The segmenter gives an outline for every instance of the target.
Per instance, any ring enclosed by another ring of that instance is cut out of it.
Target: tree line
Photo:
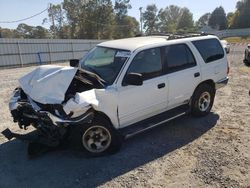
[[[49,30],[41,26],[30,26],[24,23],[19,24],[17,28],[12,30],[13,29],[0,28],[0,37],[9,38],[49,38],[72,39],[114,39],[130,37],[140,34],[140,24],[135,18],[128,15],[128,10],[132,8],[129,0],[115,0],[114,4],[111,0],[64,0],[61,4],[51,5],[48,9],[48,18],[44,19],[42,23],[49,23],[50,25]],[[147,5],[145,9],[142,13],[142,18],[143,32],[147,34],[195,32],[200,30],[203,26],[209,26],[213,29],[220,30],[242,28],[250,28],[250,19],[247,18],[250,16],[250,0],[242,0],[237,2],[235,12],[226,13],[222,6],[218,7],[212,12],[206,13],[199,18],[195,23],[192,12],[187,8],[174,5],[170,5],[164,8],[158,9],[155,4]]]

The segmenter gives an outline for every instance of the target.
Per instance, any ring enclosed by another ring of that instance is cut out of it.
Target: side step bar
[[[133,125],[131,125],[122,129],[120,129],[121,133],[124,137],[126,139],[128,139],[136,135],[144,132],[163,124],[168,122],[172,120],[185,115],[189,113],[190,112],[190,108],[189,105],[184,105],[179,107],[178,107],[171,110],[167,111],[155,116],[142,121],[137,123]]]

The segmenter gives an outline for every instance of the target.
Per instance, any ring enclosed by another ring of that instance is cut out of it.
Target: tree
[[[211,15],[211,13],[207,13],[203,15],[202,15],[196,23],[196,25],[198,28],[202,28],[203,26],[207,26]]]
[[[65,22],[65,14],[62,8],[62,6],[61,4],[53,5],[51,4],[48,10],[48,14],[49,20],[52,24],[50,27],[51,33],[52,31],[53,38],[65,38],[65,33],[63,33],[63,29]],[[48,20],[46,19],[45,18],[43,22],[45,22]]]
[[[33,36],[34,38],[43,39],[50,38],[51,36],[48,30],[45,28],[41,26],[36,26],[38,27],[34,27],[32,28],[33,32],[32,30]]]
[[[139,28],[139,23],[134,17],[128,16],[124,16],[122,20],[120,20],[119,25],[117,22],[116,24],[113,37],[115,39],[124,38],[133,37],[140,33]]]
[[[19,24],[16,30],[16,31],[20,37],[21,38],[35,38],[34,35],[33,31],[34,29],[33,27],[23,23]]]
[[[234,28],[250,28],[250,18],[249,20],[250,12],[250,0],[242,0],[238,2],[237,1],[236,9],[237,9],[232,18],[231,23],[231,27]]]
[[[228,28],[232,28],[233,26],[234,15],[235,16],[234,14],[236,13],[230,12],[227,14],[227,18]]]
[[[159,31],[163,33],[169,33],[176,32],[177,26],[177,24],[182,14],[182,8],[179,7],[174,5],[170,5],[164,9],[160,9],[159,14],[158,12],[159,24]]]
[[[127,15],[128,11],[128,9],[130,9],[133,7],[129,4],[130,2],[130,0],[116,0],[115,2],[114,11],[117,17],[122,18],[122,17]]]
[[[11,29],[4,28],[0,28],[0,38],[19,38],[19,37],[16,32],[15,30]]]
[[[86,13],[84,23],[85,21],[85,28],[81,28],[81,36],[92,39],[107,39],[111,38],[113,33],[114,28],[114,18],[112,2],[111,0],[91,0],[86,4],[85,9]],[[84,31],[85,33],[82,32]]]
[[[212,13],[209,19],[209,23],[208,21],[209,26],[213,28],[214,29],[223,30],[227,28],[227,21],[226,14],[224,8],[220,6],[221,7],[216,8]]]
[[[192,30],[194,27],[193,15],[188,8],[183,8],[182,10],[182,14],[178,22],[177,27],[178,30]]]
[[[149,34],[155,33],[158,32],[158,16],[157,14],[158,10],[155,4],[151,4],[153,5],[148,5],[145,12],[143,14],[144,25],[144,29],[146,29],[146,33]]]
[[[49,38],[50,36],[50,34],[48,30],[47,29],[40,26],[35,27],[27,25],[27,24],[22,23],[20,24],[19,24],[15,31],[15,36],[19,38],[33,38],[40,39]]]
[[[130,0],[116,0],[115,3],[114,9],[115,17],[115,22],[114,33],[113,38],[117,39],[120,38],[125,38],[135,36],[139,31],[139,24],[136,20],[136,19],[132,17],[127,15],[128,11],[128,9],[132,8],[130,4],[129,5]]]
[[[81,0],[64,0],[62,4],[65,11],[66,16],[68,25],[70,30],[70,38],[79,38],[79,32],[80,28],[84,28],[85,26],[85,21],[84,23],[86,12],[84,11],[87,3],[87,1]]]

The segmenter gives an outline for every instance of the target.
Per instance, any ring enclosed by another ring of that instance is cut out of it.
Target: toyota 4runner
[[[19,86],[14,92],[9,104],[9,108],[15,122],[17,122],[20,128],[25,128],[31,125],[37,129],[38,135],[34,142],[50,146],[58,146],[63,142],[72,140],[88,153],[94,155],[100,155],[116,151],[120,146],[122,140],[186,114],[191,114],[198,117],[207,115],[213,106],[216,90],[227,84],[229,68],[225,51],[217,37],[203,34],[192,34],[188,35],[154,36],[139,37],[109,41],[99,44],[85,55],[81,60],[70,60],[70,67],[57,66],[53,65],[41,66],[19,79]],[[15,137],[28,140],[24,135],[16,134],[7,129],[2,133],[9,139]]]

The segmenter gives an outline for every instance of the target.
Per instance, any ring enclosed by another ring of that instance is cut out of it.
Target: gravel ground
[[[100,158],[87,158],[80,152],[69,150],[59,150],[48,153],[35,159],[29,159],[26,152],[27,144],[17,140],[8,141],[0,134],[0,187],[61,187],[165,187],[241,187],[250,188],[250,97],[248,93],[250,88],[250,67],[245,66],[242,62],[244,46],[234,46],[231,53],[228,57],[231,65],[230,81],[228,86],[218,91],[213,110],[207,117],[201,118],[183,117],[128,140],[124,144],[120,152],[114,155]],[[11,93],[17,84],[17,79],[21,76],[35,67],[23,68],[0,70],[0,104],[1,108],[0,131],[9,126],[13,130],[19,130],[12,121],[8,111],[8,101]]]

